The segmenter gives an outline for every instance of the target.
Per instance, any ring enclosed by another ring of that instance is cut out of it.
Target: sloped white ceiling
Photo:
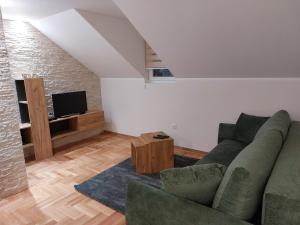
[[[0,4],[2,9],[3,18],[7,19],[27,21],[31,21],[44,18],[73,8],[78,9],[85,10],[106,15],[114,16],[116,17],[125,18],[121,11],[119,9],[113,2],[112,0],[0,0]]]
[[[77,10],[89,23],[92,27],[96,30],[125,58],[127,62],[131,64],[141,75],[145,75],[145,44],[144,40],[127,19],[122,19],[91,12],[82,10]]]
[[[171,70],[176,77],[300,77],[300,1],[288,0],[184,0],[113,0],[119,7],[139,32],[157,53],[162,60]]]
[[[122,45],[117,37],[113,38],[112,43],[107,38],[111,35],[117,35],[120,37],[122,33],[118,30],[119,23],[123,24],[122,19],[115,19],[111,17],[100,16],[100,18],[94,15],[90,17],[82,11],[83,17],[76,9],[72,9],[45,18],[43,19],[32,22],[33,25],[57,44],[92,71],[102,77],[141,77],[143,71],[139,70],[145,65],[141,61],[135,62],[137,58],[134,52],[130,55],[120,54],[127,48],[122,49]],[[135,39],[138,50],[142,50],[143,46],[143,40],[133,28],[131,30],[127,30],[127,32],[124,36],[130,36]],[[101,21],[97,21],[97,19],[103,19],[106,24],[111,26],[109,27],[101,27]],[[125,45],[129,45],[130,40],[128,40],[123,43]],[[138,51],[136,54],[143,54],[143,52]],[[92,21],[96,28],[96,30],[90,22]],[[137,33],[131,33],[133,29]],[[88,22],[84,17],[89,18]],[[99,28],[95,26],[99,24]],[[122,50],[119,53],[118,49]],[[128,57],[128,60],[123,56]]]

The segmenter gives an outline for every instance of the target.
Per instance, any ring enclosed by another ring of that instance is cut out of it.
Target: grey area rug
[[[128,182],[131,180],[139,181],[145,184],[160,188],[161,184],[160,181],[159,174],[146,175],[142,175],[135,172],[135,167],[131,164],[131,159],[128,159],[100,173],[94,177],[78,185],[74,186],[76,190],[85,195],[121,213],[125,213],[126,198]],[[197,159],[191,158],[175,155],[174,159],[174,163],[175,167],[182,167],[192,165],[199,160]]]

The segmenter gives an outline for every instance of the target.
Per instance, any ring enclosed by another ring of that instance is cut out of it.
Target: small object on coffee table
[[[132,158],[132,162],[136,167],[136,171],[139,173],[151,174],[152,173],[158,173],[162,170],[174,167],[174,140],[170,137],[166,135],[162,132],[155,132],[153,133],[144,133],[139,137],[133,140],[131,144]],[[164,135],[164,139],[158,138],[160,139],[154,138],[157,135]]]
[[[162,132],[158,133],[153,136],[153,138],[158,139],[165,139],[169,138],[169,136]]]

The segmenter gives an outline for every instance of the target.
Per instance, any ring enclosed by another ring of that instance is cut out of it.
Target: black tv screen
[[[54,94],[52,96],[53,106],[54,112],[54,116],[57,118],[70,115],[78,114],[82,114],[86,112],[87,111],[87,107],[86,92],[84,91],[79,91],[77,92],[70,92],[66,93]]]

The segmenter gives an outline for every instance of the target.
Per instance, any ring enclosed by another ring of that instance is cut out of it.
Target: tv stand
[[[51,121],[49,122],[51,138],[54,140],[59,139],[57,138],[68,136],[78,132],[95,129],[100,128],[102,128],[104,124],[104,115],[102,111],[94,111],[92,112],[88,112],[84,114],[79,114],[66,117],[62,117]]]
[[[19,101],[21,118],[20,131],[22,139],[25,159],[29,160],[33,159],[40,160],[51,157],[56,149],[65,145],[86,139],[101,133],[103,131],[104,123],[104,115],[103,111],[91,111],[84,114],[80,114],[72,115],[60,118],[56,118],[49,120],[48,115],[44,89],[44,82],[42,78],[29,78],[31,79],[19,80],[16,81],[16,85]],[[26,100],[26,105],[22,104]]]
[[[57,119],[62,118],[66,118],[77,115],[81,115],[79,114],[68,114],[70,115],[66,115],[58,117]],[[85,114],[85,113],[84,112],[84,114]]]

